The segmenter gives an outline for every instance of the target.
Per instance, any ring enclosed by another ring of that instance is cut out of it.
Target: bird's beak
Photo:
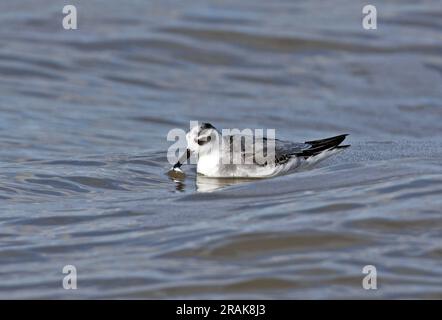
[[[186,151],[181,157],[178,161],[172,168],[172,170],[179,168],[177,169],[179,169],[186,160],[190,157],[191,153],[190,149],[186,149]]]

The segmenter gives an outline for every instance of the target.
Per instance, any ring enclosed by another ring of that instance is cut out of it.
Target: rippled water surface
[[[77,1],[79,30],[65,31],[61,26],[63,1],[20,1],[0,1],[0,298],[442,298],[442,138],[442,8],[439,1],[373,1],[378,10],[378,29],[367,31],[361,28],[363,2],[359,1],[205,1]],[[188,129],[190,119],[208,121],[220,128],[276,128],[277,136],[299,142],[348,132],[351,149],[311,170],[271,179],[247,181],[204,178],[195,174],[195,166],[186,166],[186,179],[174,181],[165,174],[170,165],[166,161],[167,133],[172,128]],[[366,291],[361,287],[363,265],[376,265],[378,273],[378,290]],[[62,267],[69,264],[77,266],[78,291],[62,289]]]

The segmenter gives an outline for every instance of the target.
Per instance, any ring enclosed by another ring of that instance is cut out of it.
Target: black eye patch
[[[208,136],[202,139],[198,139],[197,142],[199,146],[200,144],[200,146],[205,144],[211,141],[211,136]]]

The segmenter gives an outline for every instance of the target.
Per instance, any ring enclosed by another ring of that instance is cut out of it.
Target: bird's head
[[[193,127],[186,135],[186,137],[188,148],[191,152],[201,155],[205,154],[211,151],[214,146],[218,144],[218,140],[219,134],[216,128],[209,123],[202,123],[198,125]]]

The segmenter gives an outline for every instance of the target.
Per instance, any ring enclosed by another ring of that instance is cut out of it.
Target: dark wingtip
[[[307,141],[304,143],[311,145],[311,147],[302,151],[299,155],[306,157],[313,156],[318,154],[326,150],[330,150],[334,149],[345,148],[349,147],[351,145],[340,145],[345,139],[348,134],[344,134],[320,140],[318,140]]]
[[[307,141],[304,143],[310,144],[314,147],[322,145],[338,145],[342,142],[343,142],[347,135],[349,134],[343,134],[341,135],[340,135],[332,137],[319,140],[315,140]]]

